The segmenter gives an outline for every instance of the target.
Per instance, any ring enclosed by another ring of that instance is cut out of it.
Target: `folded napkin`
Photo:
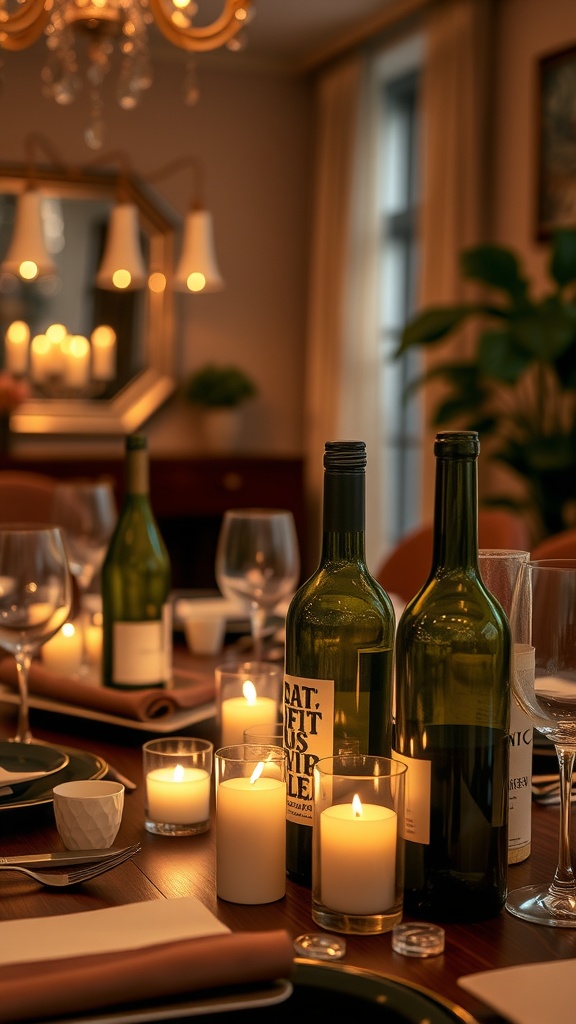
[[[514,1024],[541,1024],[545,1021],[560,1021],[564,1024],[576,1024],[576,1006],[573,998],[576,988],[576,958],[480,972],[458,978],[458,984]]]
[[[231,933],[197,901],[191,898],[172,901],[157,901],[78,914],[0,923],[0,938],[3,943],[13,940],[16,946],[27,936],[32,937],[37,927],[51,926],[52,945],[43,951],[53,959],[36,958],[33,951],[26,962],[19,962],[12,953],[2,955],[0,970],[0,1022],[39,1021],[45,1018],[160,998],[175,997],[217,988],[289,978],[292,971],[293,949],[290,936],[283,930],[260,932]],[[96,937],[92,947],[109,950],[70,956],[69,950],[76,940],[81,944],[93,926]],[[124,921],[131,936],[139,929],[139,937],[120,942]],[[161,941],[171,934],[179,936],[171,941]],[[147,936],[153,935],[156,944],[151,945]],[[56,932],[63,937],[60,949]],[[38,942],[32,938],[32,945],[38,948]]]
[[[152,721],[164,718],[179,710],[193,708],[209,703],[215,699],[215,684],[212,672],[194,673],[179,669],[175,670],[175,685],[168,690],[151,689],[145,690],[123,691],[87,683],[75,678],[58,675],[48,670],[39,661],[32,664],[29,680],[29,693],[65,704],[84,707],[110,714],[142,721]],[[7,656],[0,661],[0,682],[12,688],[17,688],[16,666],[13,657]]]

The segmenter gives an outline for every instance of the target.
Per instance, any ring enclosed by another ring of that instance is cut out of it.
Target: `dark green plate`
[[[35,772],[42,772],[47,776],[64,768],[69,760],[69,755],[62,749],[49,744],[38,742],[25,743],[0,740],[0,766],[9,772],[25,774]],[[28,783],[12,783],[19,786],[30,784]]]
[[[59,752],[68,757],[68,762],[59,770],[55,772],[48,777],[39,779],[13,787],[13,792],[4,796],[0,796],[0,811],[12,810],[18,808],[24,808],[52,802],[53,796],[53,787],[63,782],[102,778],[106,773],[109,767],[104,760],[93,753],[72,748],[62,747]]]

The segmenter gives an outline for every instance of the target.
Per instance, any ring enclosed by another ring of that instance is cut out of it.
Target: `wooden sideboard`
[[[150,465],[150,485],[151,503],[171,558],[174,588],[215,588],[214,559],[217,539],[223,514],[229,508],[253,507],[286,508],[293,512],[301,550],[302,564],[306,565],[306,529],[302,459],[289,457],[260,457],[234,456],[171,458],[151,456]],[[0,468],[26,470],[43,473],[59,478],[108,476],[112,479],[118,504],[122,501],[124,486],[124,462],[120,459],[3,459]]]

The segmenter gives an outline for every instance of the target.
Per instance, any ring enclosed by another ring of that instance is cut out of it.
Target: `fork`
[[[136,844],[125,849],[115,857],[111,857],[106,860],[65,871],[36,871],[21,865],[10,865],[0,864],[0,871],[14,871],[22,873],[49,887],[63,887],[72,886],[91,879],[123,863],[140,850],[140,844]]]

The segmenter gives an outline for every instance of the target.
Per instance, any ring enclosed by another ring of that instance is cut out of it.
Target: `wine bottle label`
[[[313,826],[313,767],[321,757],[331,756],[333,752],[334,710],[334,699],[335,687],[334,680],[304,678],[286,674],[284,680],[284,741],[287,752],[287,820],[297,824]]]
[[[509,794],[509,826],[508,845],[509,851],[516,851],[528,846],[531,840],[531,819],[532,801],[531,786],[533,743],[533,727],[530,719],[513,698],[511,702],[510,727]],[[524,644],[515,644],[513,654],[513,669],[519,690],[529,692],[533,687],[535,668],[535,658],[534,647]]]
[[[169,681],[171,675],[172,629],[170,604],[163,605],[162,619],[146,622],[113,622],[113,682],[118,685],[140,687]]]
[[[402,838],[428,846],[430,842],[431,775],[432,761],[408,757],[394,750],[393,757],[407,766],[404,800],[404,821],[399,823],[399,830]]]

